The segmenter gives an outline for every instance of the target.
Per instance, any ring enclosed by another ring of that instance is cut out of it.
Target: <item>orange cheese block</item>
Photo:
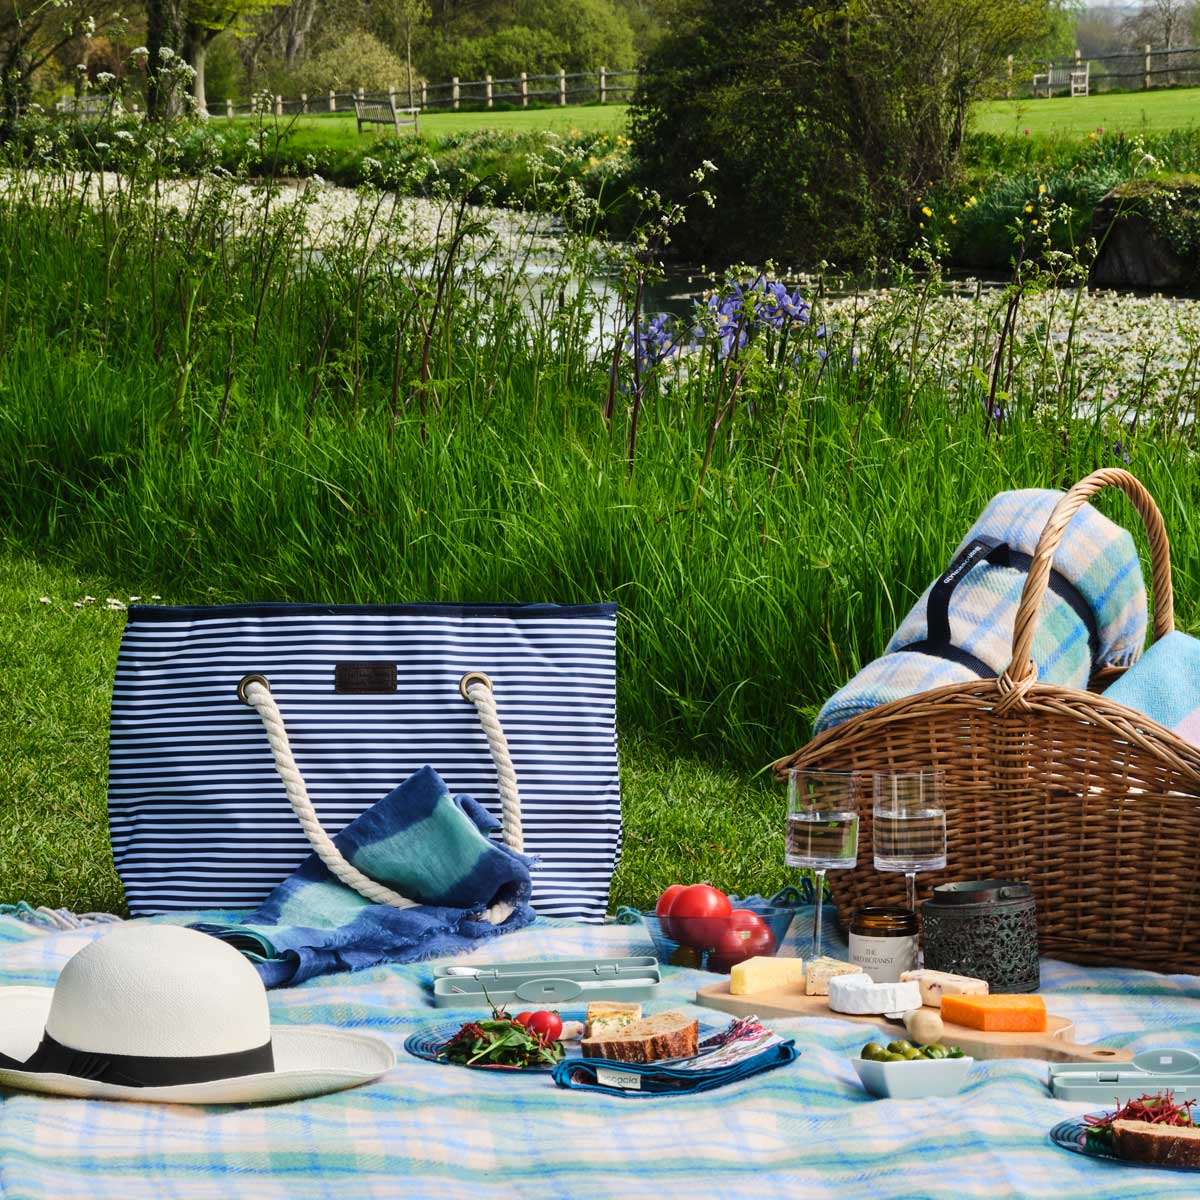
[[[1037,995],[994,995],[945,995],[942,999],[941,1014],[944,1021],[986,1031],[1027,1032],[1045,1032],[1047,1025],[1047,1014],[1044,999]]]

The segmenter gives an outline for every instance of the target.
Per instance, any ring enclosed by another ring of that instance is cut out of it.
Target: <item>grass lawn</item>
[[[519,110],[500,110],[477,112],[431,111],[421,113],[420,128],[422,135],[436,139],[483,129],[492,129],[517,133],[549,130],[562,133],[619,131],[624,128],[628,109],[623,104],[596,105]],[[280,125],[291,128],[299,138],[319,140],[322,144],[347,148],[368,144],[373,137],[395,135],[389,126],[368,126],[359,134],[353,113],[330,114],[279,118]],[[217,130],[227,123],[220,118],[213,118],[212,127]],[[234,119],[234,127],[259,118]]]
[[[0,741],[5,747],[5,769],[0,775],[0,904],[21,900],[81,911],[124,911],[121,887],[113,868],[107,834],[105,791],[109,694],[125,614],[105,608],[109,595],[128,601],[131,590],[147,599],[157,590],[149,583],[136,587],[11,555],[0,558],[0,661],[3,665],[4,702],[0,707]],[[680,880],[680,864],[687,864],[685,882],[707,880],[729,891],[772,893],[798,877],[783,865],[784,798],[781,790],[732,766],[719,767],[682,758],[633,730],[621,729],[621,755],[625,825],[624,854],[613,886],[612,905],[650,906],[663,887]],[[73,604],[89,594],[97,599],[78,608]]]
[[[1023,136],[1026,129],[1032,134],[1077,134],[1083,136],[1102,127],[1107,132],[1136,133],[1143,130],[1165,130],[1185,128],[1200,124],[1200,88],[1098,95],[1077,98],[1063,97],[986,102],[976,106],[974,128],[982,132]]]

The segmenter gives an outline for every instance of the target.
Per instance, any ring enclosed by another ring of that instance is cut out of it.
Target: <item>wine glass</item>
[[[873,783],[873,848],[875,869],[883,871],[901,871],[905,872],[907,908],[915,913],[917,871],[940,870],[946,868],[946,817],[944,807],[945,775],[940,770],[875,773]]]
[[[850,869],[856,864],[858,844],[859,800],[864,784],[862,777],[855,773],[791,769],[788,778],[788,820],[785,861],[788,866],[812,869],[816,876],[814,921],[811,957],[820,957],[822,942],[822,908],[825,870],[830,869]]]

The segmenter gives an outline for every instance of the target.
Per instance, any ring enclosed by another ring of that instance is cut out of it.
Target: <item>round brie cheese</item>
[[[829,980],[829,1007],[833,1011],[856,1015],[873,1015],[904,1012],[921,1007],[922,1002],[919,984],[912,982],[876,983],[866,973],[837,976]]]

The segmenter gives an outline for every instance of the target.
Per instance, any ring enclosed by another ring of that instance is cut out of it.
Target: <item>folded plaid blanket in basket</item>
[[[1029,563],[1044,526],[1063,493],[1053,490],[1029,489],[997,494],[969,531],[952,558],[965,569],[956,574],[952,568],[940,582],[949,593],[948,641],[932,636],[928,618],[930,596],[937,584],[930,585],[902,622],[882,656],[872,661],[825,703],[816,720],[814,733],[821,732],[884,703],[950,684],[997,676],[1011,659],[1014,620]],[[1034,637],[1033,654],[1042,681],[1083,689],[1096,668],[1132,664],[1141,652],[1146,630],[1146,593],[1132,535],[1086,504],[1074,517],[1064,533]]]
[[[235,925],[199,924],[193,927],[231,942],[252,961],[268,987],[290,986],[322,974],[461,953],[483,939],[524,927],[532,921],[530,860],[485,836],[500,823],[470,796],[451,796],[441,777],[429,766],[422,768],[332,838],[346,860],[374,880],[419,903],[407,909],[372,903],[335,878],[315,853],[277,887],[257,910]],[[483,910],[496,905],[513,911],[495,925],[483,917]]]
[[[1174,631],[1153,644],[1142,658],[1105,691],[1104,697],[1145,714],[1189,743],[1200,746],[1200,640],[1178,631]]]

